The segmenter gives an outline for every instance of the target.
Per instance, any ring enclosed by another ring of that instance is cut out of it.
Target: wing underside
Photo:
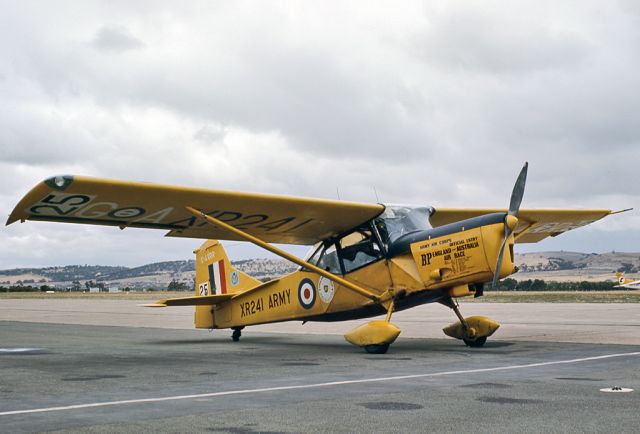
[[[195,208],[267,242],[274,243],[309,245],[349,230],[379,215],[384,209],[384,205],[287,196],[247,193],[122,181],[75,176],[60,176],[47,179],[34,187],[18,204],[10,215],[7,225],[17,221],[34,220],[116,226],[122,229],[130,227],[167,230],[166,236],[205,239],[242,240],[238,236],[200,220],[186,210],[187,206]],[[597,221],[612,213],[607,209],[521,209],[515,234],[517,243],[533,243]],[[485,214],[507,211],[500,209],[437,208],[430,218],[431,225],[436,227]]]
[[[193,207],[262,239],[268,242],[309,245],[331,236],[348,230],[380,214],[384,209],[383,205],[341,201],[246,193],[121,181],[75,176],[60,176],[47,179],[36,186],[19,202],[8,219],[7,225],[17,221],[34,220],[116,226],[122,229],[130,227],[160,229],[167,230],[167,236],[207,239],[240,240],[237,236],[198,219],[186,210],[186,206]]]

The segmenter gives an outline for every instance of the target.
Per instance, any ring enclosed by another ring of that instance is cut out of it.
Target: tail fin
[[[217,295],[241,292],[261,284],[261,282],[242,272],[234,269],[230,262],[222,245],[216,240],[208,240],[193,252],[196,254],[196,296],[209,295]]]
[[[199,248],[194,251],[196,255],[196,296],[204,296],[230,294],[242,292],[261,284],[261,282],[244,273],[233,268],[221,243],[216,240],[206,240]],[[212,306],[196,306],[195,323],[196,328],[209,328],[214,327],[214,318]]]

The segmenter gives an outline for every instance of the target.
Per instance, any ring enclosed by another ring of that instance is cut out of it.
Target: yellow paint
[[[470,287],[467,283],[467,285],[460,285],[456,286],[449,290],[449,295],[454,298],[467,296],[475,294],[474,293],[474,291],[471,291]]]
[[[38,184],[18,203],[8,219],[7,225],[17,221],[36,220],[131,227],[151,228],[168,230],[168,236],[208,239],[242,240],[234,234],[209,225],[201,224],[186,210],[187,206],[200,209],[220,219],[238,226],[268,242],[309,245],[336,234],[344,232],[380,214],[385,209],[382,205],[333,200],[239,192],[94,178],[72,175],[67,183],[61,183],[62,187],[55,187],[55,177]]]
[[[316,273],[338,283],[346,288],[355,292],[374,301],[379,301],[378,296],[365,289],[334,274],[326,271],[314,265],[300,259],[295,256],[239,229],[223,222],[191,207],[186,207],[189,212],[202,218],[215,225],[219,226],[228,231],[269,251]]]
[[[466,323],[471,331],[470,336],[465,331],[463,326],[459,321],[444,328],[443,331],[448,336],[459,339],[476,339],[482,337],[489,337],[500,327],[499,323],[492,319],[484,316],[473,316],[465,319]]]
[[[386,321],[376,320],[362,325],[344,335],[345,339],[349,342],[357,346],[379,345],[392,344],[399,335],[401,331],[398,327]]]
[[[536,243],[549,236],[553,236],[591,223],[601,219],[611,214],[611,209],[520,209],[518,213],[518,222],[515,232],[517,243]],[[498,212],[506,212],[506,209],[484,208],[437,208],[435,214],[430,217],[431,224],[436,227],[486,214]],[[519,236],[523,231],[527,232]]]
[[[389,322],[395,306],[405,296],[407,303],[472,296],[474,284],[489,282],[496,271],[502,279],[515,271],[513,249],[514,242],[534,242],[598,220],[612,212],[605,209],[579,210],[520,210],[518,217],[506,216],[506,224],[514,232],[506,239],[500,271],[494,269],[504,237],[505,224],[501,222],[415,242],[410,247],[410,251],[391,258],[383,258],[384,247],[375,242],[376,222],[372,220],[384,211],[383,205],[181,187],[80,177],[55,177],[38,184],[16,205],[7,222],[34,220],[158,229],[166,230],[168,236],[208,239],[196,251],[196,281],[193,296],[159,301],[147,306],[154,307],[195,305],[194,323],[197,328],[231,328],[288,320],[334,320],[387,312],[386,321],[371,321],[346,334],[345,339],[359,346],[391,344],[401,331]],[[247,240],[301,266],[301,270],[266,283],[261,282],[233,268],[218,239]],[[305,244],[324,242],[327,247],[340,237],[338,245],[331,253],[333,261],[309,263],[285,252],[270,243]],[[456,338],[475,339],[493,334],[500,324],[486,317],[474,316],[467,319],[470,328],[466,332],[459,322],[444,329],[445,333]],[[502,210],[438,208],[429,220],[434,227]],[[424,297],[428,291],[437,291],[432,298]]]
[[[464,286],[477,282],[489,281],[493,275],[498,254],[504,235],[504,224],[498,223],[421,241],[411,244],[411,251],[420,276],[425,286],[431,289]],[[509,238],[506,245],[500,272],[500,277],[505,277],[515,271],[512,252],[513,244],[513,233]],[[458,288],[455,293],[462,293]],[[467,290],[467,295],[472,293]]]
[[[261,284],[258,280],[244,273],[234,269],[221,243],[217,240],[206,240],[198,249],[194,250],[196,257],[196,270],[195,297],[213,296],[213,288],[216,284],[215,280],[216,268],[219,275],[220,270],[224,270],[224,293],[222,288],[217,288],[216,295],[220,296],[224,294],[231,295],[248,290]],[[211,303],[207,305],[198,303],[195,309],[194,322],[196,328],[214,328],[216,324],[216,309],[221,303]],[[210,277],[209,267],[213,268],[213,275]],[[220,322],[228,318],[219,318]],[[220,260],[222,263],[220,268]]]

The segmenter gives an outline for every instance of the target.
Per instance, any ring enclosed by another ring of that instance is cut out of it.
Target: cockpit
[[[390,246],[401,237],[405,235],[430,229],[429,216],[434,212],[432,207],[401,205],[385,205],[385,211],[374,219],[351,231],[319,243],[312,247],[304,259],[309,262],[335,274],[346,274],[386,257]]]

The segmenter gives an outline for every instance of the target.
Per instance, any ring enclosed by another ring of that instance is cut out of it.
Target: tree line
[[[546,281],[539,279],[531,279],[519,281],[510,278],[506,278],[498,283],[496,290],[503,291],[608,291],[622,289],[614,287],[618,284],[612,281]],[[488,290],[493,290],[489,286]]]

